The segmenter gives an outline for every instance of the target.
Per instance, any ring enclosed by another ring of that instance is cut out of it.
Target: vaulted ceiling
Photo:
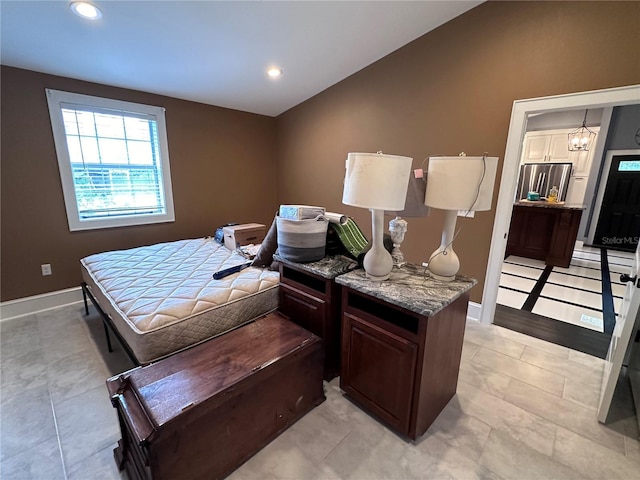
[[[302,102],[397,49],[481,3],[477,1],[129,1],[97,0],[92,2],[102,10],[102,17],[94,21],[80,18],[69,9],[70,1],[2,1],[0,5],[1,37],[0,61],[5,65],[110,85],[149,92],[271,116],[275,116]],[[271,65],[283,69],[283,75],[275,79],[267,77],[266,71]]]

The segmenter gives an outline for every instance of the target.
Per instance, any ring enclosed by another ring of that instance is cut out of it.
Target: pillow
[[[277,248],[277,229],[276,220],[275,217],[265,237],[262,242],[261,246],[252,263],[252,266],[264,268],[270,266],[273,261],[273,256]]]

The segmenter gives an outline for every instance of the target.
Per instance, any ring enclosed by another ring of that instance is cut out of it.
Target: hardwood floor
[[[605,358],[609,345],[611,333],[602,333],[591,330],[536,314],[498,304],[494,319],[494,324],[531,336],[601,358]]]

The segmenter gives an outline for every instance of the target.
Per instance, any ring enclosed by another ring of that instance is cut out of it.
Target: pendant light
[[[590,148],[596,136],[596,133],[590,130],[586,125],[588,109],[586,110],[582,126],[568,134],[568,151],[588,151]]]

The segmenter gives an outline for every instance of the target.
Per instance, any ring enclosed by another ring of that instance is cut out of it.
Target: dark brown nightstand
[[[297,263],[289,261],[277,255],[273,258],[280,262],[280,294],[279,311],[290,320],[322,338],[325,350],[324,379],[330,380],[339,374],[340,366],[340,359],[341,287],[334,282],[335,277],[357,268],[356,262],[346,257],[340,256],[330,256],[316,262],[306,263]]]
[[[424,433],[456,392],[457,383],[470,290],[477,281],[459,276],[452,282],[442,282],[424,276],[424,268],[409,264],[399,269],[394,269],[389,280],[378,283],[367,279],[363,270],[357,270],[337,277],[336,282],[343,285],[342,300],[342,360],[340,386],[348,397],[364,409],[377,417],[397,432],[414,440]]]

